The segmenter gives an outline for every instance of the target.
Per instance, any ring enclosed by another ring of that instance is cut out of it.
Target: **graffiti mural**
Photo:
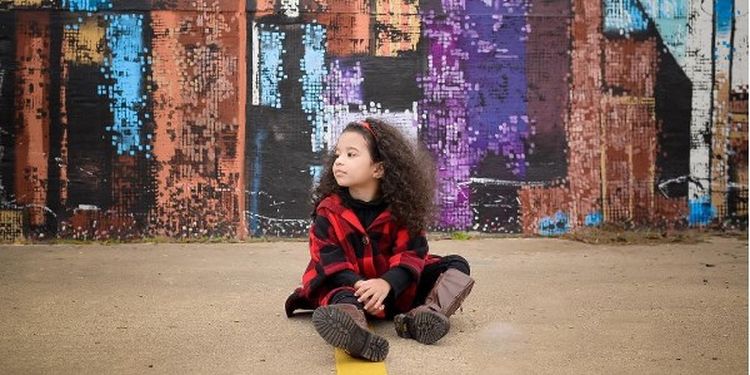
[[[326,155],[345,124],[369,115],[385,119],[432,152],[438,170],[436,229],[552,235],[606,223],[680,227],[720,224],[747,225],[748,4],[739,0],[157,0],[0,0],[0,240],[12,241],[24,238],[133,239],[154,237],[189,238],[305,235],[309,223],[310,193],[320,176]]]

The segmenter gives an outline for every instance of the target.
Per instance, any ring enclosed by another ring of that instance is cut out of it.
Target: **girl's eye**
[[[356,156],[356,154],[351,152],[347,154],[348,157],[352,157]]]

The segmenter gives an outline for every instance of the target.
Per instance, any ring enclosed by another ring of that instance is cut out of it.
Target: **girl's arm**
[[[399,267],[409,271],[413,280],[418,280],[421,273],[422,273],[429,250],[426,236],[426,232],[422,231],[416,234],[410,235],[408,230],[404,226],[397,231],[395,244],[393,250],[393,254],[389,259],[389,266],[391,270]]]
[[[339,243],[332,222],[325,213],[319,213],[316,216],[309,232],[309,240],[310,262],[303,276],[303,289],[307,293],[319,287],[328,278],[344,270],[348,270],[356,274],[355,266],[346,255]]]

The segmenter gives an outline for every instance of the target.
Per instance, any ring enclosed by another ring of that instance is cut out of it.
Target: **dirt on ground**
[[[443,255],[457,253],[469,259],[476,284],[463,309],[451,318],[451,332],[435,345],[427,346],[397,336],[390,321],[373,322],[374,331],[389,340],[391,348],[385,363],[389,374],[746,374],[748,370],[748,238],[705,236],[695,243],[665,241],[657,244],[595,245],[570,240],[529,238],[440,240],[431,242],[431,252]],[[0,374],[60,373],[93,374],[204,374],[335,374],[334,352],[315,332],[307,314],[287,319],[282,303],[299,281],[308,259],[306,242],[261,242],[257,243],[207,244],[34,245],[0,246]]]

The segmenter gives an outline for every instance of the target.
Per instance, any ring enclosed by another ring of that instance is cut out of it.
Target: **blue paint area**
[[[603,216],[601,212],[597,211],[598,212],[594,212],[587,214],[584,220],[584,224],[587,226],[598,226],[602,224],[603,220]]]
[[[63,0],[63,8],[72,12],[82,11],[91,12],[102,10],[112,9],[113,6],[111,0]]]
[[[561,235],[569,231],[569,218],[567,214],[559,210],[556,214],[550,217],[544,217],[539,220],[538,227],[539,234],[545,236],[552,236]]]
[[[273,108],[281,109],[281,95],[279,89],[279,84],[282,79],[286,78],[282,66],[284,51],[283,44],[285,37],[285,33],[278,31],[278,26],[272,26],[260,24],[259,29],[274,27],[275,31],[267,30],[261,30],[259,36],[260,64],[259,68],[260,82],[260,105],[267,106]]]
[[[325,53],[326,31],[323,26],[315,24],[308,24],[302,26],[304,30],[303,41],[304,55],[301,61],[302,82],[302,92],[301,105],[303,112],[307,115],[306,119],[311,125],[312,133],[311,138],[312,148],[313,152],[321,151],[325,139],[323,110],[324,106],[323,97],[323,85],[324,79],[327,74],[327,70],[325,66]]]
[[[323,166],[321,165],[313,165],[309,167],[309,172],[313,180],[313,182],[312,186],[315,187],[318,185],[322,176],[323,170]]]
[[[662,39],[672,55],[681,66],[684,66],[684,57],[687,38],[688,15],[690,2],[683,0],[640,0],[640,3],[645,12],[654,24]]]
[[[143,81],[146,68],[146,62],[143,38],[143,16],[135,14],[105,15],[108,25],[105,35],[111,54],[105,60],[102,72],[109,84],[99,86],[99,94],[106,96],[110,99],[110,110],[113,115],[113,123],[105,129],[112,134],[112,144],[116,149],[118,155],[126,154],[131,155],[144,151],[149,158],[149,147],[144,144],[141,133],[143,122],[141,115],[146,103],[146,96],[143,89]],[[147,118],[147,113],[142,115]]]
[[[603,0],[604,31],[606,33],[617,34],[625,36],[645,32],[648,28],[649,24],[649,20],[646,14],[640,9],[638,0]]]
[[[263,159],[263,146],[267,137],[267,129],[258,128],[255,139],[255,152],[253,164],[251,188],[251,194],[249,212],[249,230],[252,235],[261,235],[260,231],[259,210],[259,198],[261,183]]]
[[[466,11],[465,28],[458,41],[461,49],[465,54],[463,65],[468,89],[467,118],[469,144],[480,153],[477,160],[471,160],[475,166],[488,151],[503,157],[506,165],[502,166],[520,179],[526,175],[525,142],[530,130],[527,108],[526,44],[529,32],[525,15],[528,11],[529,6],[525,0],[505,1],[502,7],[490,7],[482,0],[466,0]]]
[[[715,216],[715,208],[711,204],[709,195],[698,198],[689,200],[689,212],[688,221],[691,226],[703,226],[709,224]]]
[[[732,28],[732,23],[734,7],[734,0],[715,0],[714,4],[715,8],[714,14],[715,18],[715,26],[717,34],[722,34],[727,37],[730,35]]]

